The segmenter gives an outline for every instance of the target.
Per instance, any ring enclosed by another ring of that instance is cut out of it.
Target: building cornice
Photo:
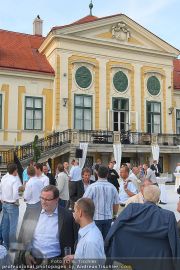
[[[173,93],[174,91],[174,94],[180,95],[180,89],[174,89]]]
[[[53,82],[55,75],[47,73],[33,72],[29,71],[21,70],[10,69],[0,68],[0,75],[14,77],[20,77],[33,79],[37,79],[52,80]]]
[[[171,58],[173,58],[177,56],[176,54],[172,53],[163,52],[155,50],[143,48],[144,47],[139,47],[131,45],[128,46],[123,44],[117,44],[108,41],[104,42],[101,40],[86,38],[85,37],[81,38],[73,36],[62,35],[62,34],[60,35],[56,35],[53,37],[52,37],[51,41],[54,39],[58,39],[63,41],[66,40],[69,42],[70,41],[80,42],[81,44],[83,43],[90,44],[91,47],[93,43],[93,45],[98,46],[109,47],[117,50],[117,51],[121,50],[127,51],[131,51],[137,53],[145,53],[151,55],[161,56],[165,56]],[[43,49],[43,50],[47,49],[45,47],[43,48],[41,46],[41,50]],[[56,48],[59,49],[61,48]],[[46,45],[48,45],[47,43]],[[59,44],[60,46],[60,43]]]

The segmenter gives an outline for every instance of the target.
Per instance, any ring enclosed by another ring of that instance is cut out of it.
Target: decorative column
[[[25,86],[19,86],[18,89],[18,120],[17,127],[18,131],[17,136],[17,140],[19,143],[22,139],[22,130],[23,114],[23,108],[22,110],[23,105],[22,98],[23,100],[23,95],[24,95],[26,91]]]
[[[5,93],[4,109],[4,139],[3,137],[4,141],[6,141],[8,140],[8,122],[9,106],[9,85],[7,84],[3,84],[1,90],[1,91]]]

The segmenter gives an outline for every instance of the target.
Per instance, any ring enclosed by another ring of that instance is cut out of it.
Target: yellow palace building
[[[32,35],[0,30],[0,150],[1,162],[5,163],[11,159],[12,150],[15,146],[19,157],[23,163],[32,157],[32,142],[36,133],[41,139],[39,143],[41,150],[41,162],[51,157],[55,166],[57,162],[72,159],[80,142],[88,142],[87,165],[92,164],[97,158],[101,158],[105,163],[113,157],[113,143],[122,143],[122,161],[129,161],[133,164],[151,160],[151,144],[158,144],[160,148],[160,161],[165,173],[172,171],[178,161],[180,162],[179,152],[180,136],[180,62],[177,58],[180,51],[158,37],[125,15],[121,14],[100,18],[93,16],[90,11],[88,16],[68,25],[53,27],[46,37],[42,37],[42,26],[43,22],[38,15],[33,24],[34,31]]]

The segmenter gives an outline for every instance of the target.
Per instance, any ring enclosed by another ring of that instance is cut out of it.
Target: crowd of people
[[[110,270],[116,267],[134,269],[151,269],[155,265],[154,269],[179,269],[180,245],[177,223],[174,212],[160,208],[160,191],[156,177],[160,177],[161,169],[158,163],[155,159],[152,165],[144,164],[132,167],[130,163],[121,164],[120,169],[114,160],[109,162],[107,166],[103,165],[100,159],[92,167],[81,169],[77,160],[72,160],[70,169],[67,161],[62,164],[58,164],[55,177],[52,173],[49,165],[31,162],[23,173],[23,183],[20,181],[16,164],[12,163],[7,165],[7,174],[2,177],[0,185],[0,192],[2,204],[2,219],[0,229],[0,261],[7,256],[9,252],[15,252],[14,267],[23,269],[34,268],[42,269],[46,266],[55,269],[64,269],[71,268],[78,269],[80,265],[87,269],[102,269],[107,266]],[[18,237],[17,236],[17,229],[19,218],[19,200],[20,196],[25,200],[26,208]],[[177,209],[180,213],[180,202]]]

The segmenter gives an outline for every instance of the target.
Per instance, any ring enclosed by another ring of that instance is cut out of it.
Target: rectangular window
[[[75,129],[84,130],[91,130],[92,128],[92,98],[91,96],[83,95],[75,95],[74,104],[74,127]]]
[[[2,129],[2,94],[0,94],[0,129]]]
[[[161,133],[161,103],[157,102],[147,102],[147,132],[150,133]]]
[[[25,129],[28,130],[42,130],[43,122],[43,98],[37,97],[25,97]]]
[[[116,131],[127,131],[129,128],[129,101],[128,99],[120,98],[113,98],[112,102],[113,116],[113,130]]]
[[[179,134],[180,134],[180,110],[176,110],[176,133]]]

